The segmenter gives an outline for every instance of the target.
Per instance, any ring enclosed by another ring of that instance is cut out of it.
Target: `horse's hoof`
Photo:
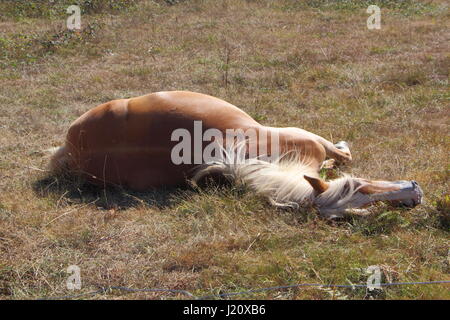
[[[336,167],[336,160],[334,159],[329,159],[327,160],[326,160],[322,163],[321,168],[322,169],[332,169]]]
[[[341,164],[344,164],[352,161],[352,158],[348,143],[345,141],[339,141],[338,143],[334,144],[335,148],[339,150],[345,154],[345,156],[340,156],[339,159],[338,159]]]
[[[347,142],[345,141],[340,141],[335,144],[335,146],[336,148],[342,150],[349,150],[349,146]]]
[[[287,209],[298,210],[300,207],[298,203],[294,202],[287,202],[289,203],[285,204],[285,208]]]

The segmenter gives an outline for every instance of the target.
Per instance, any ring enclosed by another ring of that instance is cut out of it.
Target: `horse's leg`
[[[327,157],[331,158],[326,160],[322,163],[321,169],[333,169],[338,165],[352,160],[351,154],[348,145],[346,141],[341,141],[331,146],[331,142],[327,141],[328,140],[323,139],[322,144],[325,148]],[[341,152],[345,153],[345,157],[343,159]]]
[[[298,210],[299,208],[300,207],[298,203],[290,201],[285,203],[281,203],[274,200],[274,199],[269,196],[270,197],[267,197],[268,200],[271,205],[279,209],[287,210],[288,209]]]
[[[339,163],[347,163],[352,161],[352,158],[350,150],[346,141],[341,141],[335,144],[319,136],[318,135],[318,140],[324,147],[325,148],[327,157],[334,159]]]
[[[321,169],[334,169],[336,166],[336,160],[334,159],[328,159],[324,161],[323,162],[320,168]]]
[[[326,151],[323,145],[316,140],[308,137],[308,138],[297,142],[295,149],[298,150],[303,161],[308,164],[308,166],[312,168],[318,173],[326,159]]]
[[[320,136],[310,132],[303,129],[296,128],[301,134],[314,140],[321,144],[325,149],[327,158],[335,159],[339,163],[347,163],[352,161],[352,157],[348,145],[345,141],[341,141],[335,144]]]

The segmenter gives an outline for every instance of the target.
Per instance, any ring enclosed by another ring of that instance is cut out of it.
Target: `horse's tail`
[[[62,147],[54,147],[46,150],[50,155],[49,170],[50,172],[55,174],[62,173],[68,169],[69,156],[67,152],[67,148],[64,146],[60,146]]]

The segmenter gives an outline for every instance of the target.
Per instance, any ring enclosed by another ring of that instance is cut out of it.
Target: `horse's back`
[[[147,116],[158,121],[169,121],[168,126],[173,127],[172,123],[179,124],[178,121],[184,121],[188,125],[192,125],[193,120],[202,121],[204,127],[222,130],[250,125],[257,125],[256,121],[251,118],[247,113],[235,106],[221,99],[204,94],[186,91],[167,91],[154,93],[130,99],[128,106],[130,114],[140,116],[138,117]]]

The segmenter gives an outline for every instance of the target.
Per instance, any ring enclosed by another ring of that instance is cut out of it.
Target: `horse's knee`
[[[326,152],[325,148],[322,144],[317,141],[313,139],[309,139],[305,141],[304,142],[304,152],[305,156],[309,158],[310,160],[314,160],[319,166],[325,161],[326,157]]]

